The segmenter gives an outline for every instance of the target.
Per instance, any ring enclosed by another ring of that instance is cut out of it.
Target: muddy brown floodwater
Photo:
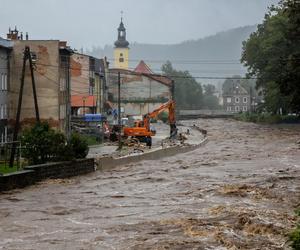
[[[93,173],[88,175],[65,180],[49,180],[28,188],[0,194],[0,249],[220,249],[289,249],[286,234],[295,224],[294,209],[300,205],[300,126],[292,125],[276,126],[258,125],[222,119],[200,120],[184,121],[185,125],[197,124],[208,131],[209,142],[203,147],[191,152],[154,161],[146,161],[120,167],[110,171]]]

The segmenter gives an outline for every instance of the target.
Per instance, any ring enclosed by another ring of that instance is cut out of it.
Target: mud
[[[183,121],[186,126],[196,124],[208,131],[209,142],[203,147],[191,152],[155,161],[145,161],[122,166],[112,170],[66,180],[49,180],[28,188],[0,194],[0,249],[289,249],[286,233],[297,223],[293,210],[300,205],[300,126],[267,126],[220,119],[207,120]]]

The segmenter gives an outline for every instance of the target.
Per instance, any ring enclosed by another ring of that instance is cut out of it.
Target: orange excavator
[[[150,126],[150,119],[155,118],[162,112],[167,109],[168,109],[168,119],[170,127],[170,138],[174,138],[176,136],[177,132],[175,114],[175,103],[172,99],[166,103],[162,105],[158,108],[151,112],[144,115],[142,121],[136,121],[134,125],[134,127],[124,127],[124,136],[129,137],[134,137],[138,139],[142,142],[146,142],[147,146],[151,147],[152,143],[152,138],[155,134],[155,132],[151,131]]]

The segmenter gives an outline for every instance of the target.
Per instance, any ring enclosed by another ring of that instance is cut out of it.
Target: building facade
[[[251,108],[251,97],[249,93],[240,84],[236,83],[235,83],[232,88],[231,88],[225,93],[223,93],[223,106],[225,111],[234,113],[245,112],[249,112]]]
[[[105,88],[104,89],[105,79],[105,72],[107,69],[107,64],[106,59],[100,59],[87,55],[78,53],[74,53],[71,57],[71,96],[72,114],[73,116],[82,115],[88,113],[103,113],[104,94]]]
[[[12,47],[12,43],[10,41],[0,38],[0,143],[4,143],[8,141],[8,136],[9,132],[8,125],[8,111],[9,107],[8,100],[8,92],[10,87],[9,80],[9,63],[10,55]]]
[[[9,105],[9,123],[14,126],[16,117],[20,87],[20,81],[22,73],[24,50],[27,45],[30,49],[34,67],[34,73],[39,111],[41,120],[49,123],[51,127],[58,129],[68,135],[70,134],[70,122],[69,118],[70,108],[70,57],[73,51],[67,47],[66,42],[62,42],[58,40],[29,40],[27,35],[25,40],[18,35],[8,34],[8,37],[13,40],[13,49],[11,54],[10,67],[10,84]],[[33,96],[31,76],[28,62],[25,69],[25,83],[24,87],[20,121],[23,127],[27,125],[31,125],[35,123],[35,108],[33,100]]]
[[[97,60],[96,63],[96,68],[98,69],[100,69],[95,71],[96,76],[95,81],[96,81],[95,84],[96,96],[97,96],[96,100],[97,105],[96,109],[96,113],[104,113],[105,109],[105,104],[107,100],[106,84],[108,80],[108,67],[109,65],[105,57],[104,59]]]
[[[120,97],[122,109],[124,111],[124,115],[142,115],[151,112],[160,106],[164,103],[171,99],[172,95],[172,80],[166,77],[157,75],[153,73],[147,65],[142,61],[141,61],[135,70],[115,69],[110,69],[109,73],[108,98],[109,102],[113,103],[114,107],[117,108],[118,96],[118,74],[120,71],[121,79],[121,93]]]

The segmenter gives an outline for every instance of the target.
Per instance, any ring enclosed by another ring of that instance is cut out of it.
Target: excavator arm
[[[167,109],[169,110],[168,118],[170,126],[170,134],[174,133],[174,130],[176,130],[176,126],[175,109],[175,102],[172,100],[171,100],[166,103],[162,105],[158,108],[151,112],[145,115],[144,116],[144,120],[143,118],[144,126],[148,129],[146,130],[150,131],[150,120],[151,118],[155,118],[162,112]]]

